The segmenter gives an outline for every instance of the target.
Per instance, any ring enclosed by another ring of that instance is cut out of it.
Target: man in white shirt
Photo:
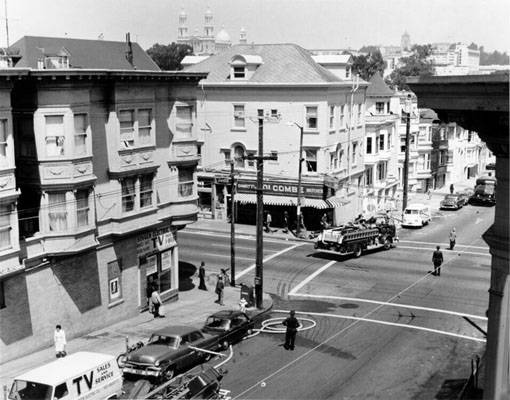
[[[56,354],[56,358],[61,358],[66,356],[65,346],[67,345],[65,333],[61,326],[62,325],[56,325],[56,328],[54,334],[54,341]]]

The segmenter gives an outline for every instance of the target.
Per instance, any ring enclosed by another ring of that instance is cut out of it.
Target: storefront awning
[[[264,195],[263,200],[265,205],[290,206],[297,206],[297,198],[293,197],[285,196],[268,195]],[[319,199],[301,198],[302,207],[310,207],[314,208],[321,209],[331,208],[332,206],[326,201]],[[235,195],[235,201],[244,204],[256,204],[257,200],[255,194],[240,193]]]
[[[331,197],[327,199],[326,202],[329,203],[331,208],[334,208],[343,206],[349,203],[350,202],[346,200],[341,198],[335,197]]]

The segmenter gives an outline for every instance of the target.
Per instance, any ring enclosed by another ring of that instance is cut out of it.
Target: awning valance
[[[293,197],[285,196],[268,195],[264,195],[263,198],[264,204],[268,205],[287,206],[297,206],[297,198]],[[329,203],[323,200],[319,199],[301,198],[301,203],[302,207],[310,207],[320,209],[324,209],[333,207]],[[256,204],[257,200],[255,194],[240,193],[235,195],[235,201],[244,204]]]
[[[335,197],[331,197],[327,199],[326,202],[330,204],[330,207],[334,208],[343,206],[349,203],[347,200],[341,198]]]

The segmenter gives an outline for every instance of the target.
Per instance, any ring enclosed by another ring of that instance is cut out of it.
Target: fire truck
[[[387,250],[394,246],[398,239],[395,224],[392,218],[385,214],[380,214],[367,219],[359,218],[354,221],[341,226],[323,230],[319,235],[315,244],[315,249],[322,252],[326,252],[343,255],[353,254],[355,257],[359,257],[365,251],[379,248],[383,248]]]

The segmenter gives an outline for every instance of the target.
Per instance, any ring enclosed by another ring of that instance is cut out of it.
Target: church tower
[[[204,32],[204,36],[210,38],[214,37],[213,36],[213,22],[212,24],[213,15],[210,9],[208,8],[205,14]]]
[[[240,36],[239,43],[242,44],[246,44],[247,42],[247,38],[246,29],[243,27],[242,27],[240,32]]]
[[[183,8],[179,15],[178,39],[182,39],[180,40],[187,38],[188,34],[187,19],[187,15]]]
[[[401,51],[410,51],[411,49],[411,44],[409,32],[405,31],[401,38]]]

